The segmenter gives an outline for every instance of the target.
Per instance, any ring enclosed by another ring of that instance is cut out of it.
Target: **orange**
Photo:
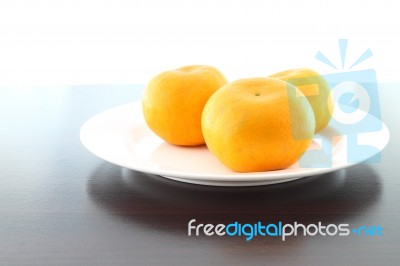
[[[333,99],[330,93],[330,89],[325,79],[320,75],[316,72],[310,69],[306,68],[301,68],[299,69],[288,70],[274,74],[268,77],[276,78],[280,79],[289,83],[296,86],[307,98],[310,103],[314,113],[316,121],[316,128],[315,133],[317,133],[324,129],[328,124],[332,116],[333,110]]]
[[[297,161],[311,143],[315,128],[315,119],[311,106],[307,100],[302,94],[297,88],[277,79],[267,78],[249,78],[235,81],[227,84],[221,88],[210,97],[203,111],[202,118],[202,129],[205,139],[208,148],[222,163],[233,171],[242,172],[252,172],[274,170],[286,168]]]
[[[172,144],[186,146],[192,146],[204,144],[204,139],[201,129],[201,116],[204,106],[211,95],[223,85],[227,82],[224,76],[214,67],[201,65],[194,65],[192,66],[187,66],[174,70],[163,72],[153,78],[146,87],[142,100],[142,105],[144,117],[151,130],[164,140]]]

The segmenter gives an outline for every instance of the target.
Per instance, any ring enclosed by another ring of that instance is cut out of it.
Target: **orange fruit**
[[[330,93],[330,89],[325,79],[319,74],[313,70],[306,68],[302,68],[298,69],[288,70],[274,74],[268,77],[276,78],[280,79],[289,83],[296,86],[307,98],[310,103],[314,113],[316,121],[316,128],[315,133],[317,133],[324,129],[328,124],[332,116],[333,110],[333,99]]]
[[[204,139],[201,129],[201,116],[204,106],[211,95],[223,85],[227,82],[224,76],[214,67],[201,65],[194,65],[177,68],[179,69],[164,72],[156,76],[150,81],[145,90],[142,100],[142,107],[145,120],[152,131],[166,141],[172,144],[186,146],[192,146],[204,144]]]
[[[315,118],[310,104],[301,92],[295,87],[277,79],[267,78],[250,78],[235,81],[225,85],[212,95],[204,108],[202,116],[202,130],[208,148],[223,164],[232,170],[239,172],[252,172],[282,169],[287,167],[296,162],[309,146],[312,140],[315,128]]]

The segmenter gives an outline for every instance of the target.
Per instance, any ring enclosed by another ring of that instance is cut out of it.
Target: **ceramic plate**
[[[161,176],[183,182],[206,185],[227,186],[249,186],[273,184],[290,181],[308,176],[322,174],[344,168],[363,161],[374,155],[374,153],[368,153],[358,156],[357,160],[351,163],[347,163],[347,140],[346,135],[336,128],[329,126],[323,131],[316,135],[309,149],[320,152],[315,156],[303,156],[299,162],[286,169],[282,170],[250,173],[237,173],[228,169],[217,160],[208,150],[206,146],[194,147],[180,147],[171,145],[165,142],[153,133],[147,126],[143,117],[140,102],[134,102],[112,108],[97,115],[86,122],[81,128],[80,137],[83,144],[89,151],[101,158],[114,164],[131,169]],[[386,126],[382,122],[382,128],[374,132],[363,133],[360,137],[363,143],[375,147],[376,153],[382,150],[388,143],[390,134]],[[332,140],[332,156],[325,152],[321,144],[325,138]],[[373,116],[368,119],[378,119]]]

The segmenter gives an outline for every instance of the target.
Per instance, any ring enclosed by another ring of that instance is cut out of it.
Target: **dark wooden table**
[[[79,130],[83,123],[94,114],[113,106],[140,99],[141,86],[104,86],[32,87],[28,88],[0,87],[0,265],[262,265],[269,264],[296,265],[399,265],[400,259],[400,188],[399,96],[399,85],[387,83],[380,92],[383,119],[391,131],[390,143],[383,153],[381,163],[372,165],[363,164],[333,173],[278,185],[242,188],[207,187],[181,183],[121,168],[99,159],[84,149],[79,140]],[[258,221],[294,223],[348,223],[355,226],[381,225],[384,236],[359,236],[339,237],[307,236],[289,237],[284,243],[279,237],[257,237],[248,242],[242,237],[188,237],[187,224],[194,217],[198,223],[228,223],[234,221],[254,223]]]

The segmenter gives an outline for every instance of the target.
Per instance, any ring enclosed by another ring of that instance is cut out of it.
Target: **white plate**
[[[322,168],[303,168],[297,163],[286,169],[274,171],[250,173],[237,173],[229,170],[212,155],[205,146],[195,147],[180,147],[171,145],[165,142],[153,133],[147,126],[143,118],[140,101],[116,107],[103,112],[88,120],[81,128],[80,137],[83,144],[90,152],[105,160],[120,166],[139,171],[163,176],[170,179],[189,183],[222,186],[249,186],[273,184],[295,180],[303,177],[330,172],[353,165],[347,162],[347,152],[346,137],[336,129],[328,127],[315,137],[310,149],[320,149],[319,141],[323,138],[333,138],[332,147],[332,160],[323,156],[317,156],[321,163],[332,161],[331,166]],[[382,122],[382,130],[364,133],[364,145],[366,139],[368,144],[377,148],[377,152],[382,151],[389,141],[389,130]],[[366,160],[374,154],[359,157],[356,163]],[[304,161],[309,165],[316,162],[310,161]]]

